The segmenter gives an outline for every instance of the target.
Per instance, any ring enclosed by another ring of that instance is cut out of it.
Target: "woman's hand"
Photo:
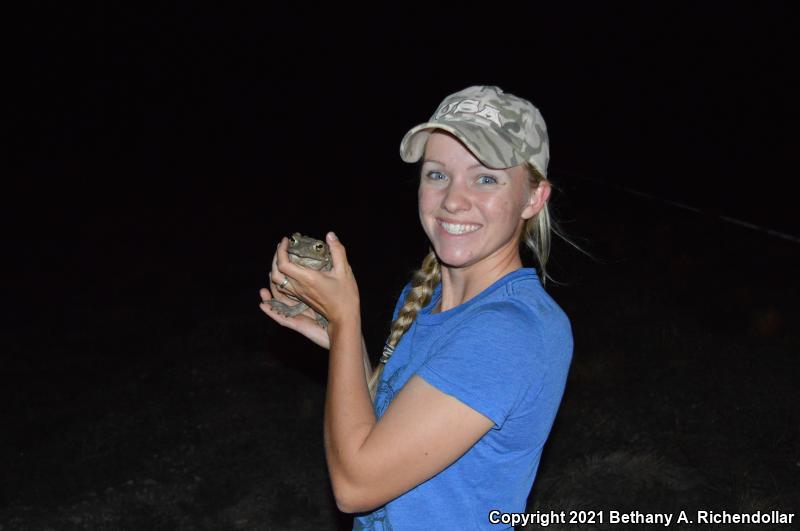
[[[277,248],[272,259],[272,267],[269,275],[270,281],[270,289],[262,288],[258,291],[262,300],[260,306],[261,310],[280,325],[296,331],[303,335],[319,346],[325,349],[330,349],[330,340],[326,329],[319,325],[316,319],[316,313],[312,308],[308,308],[300,314],[293,317],[287,317],[274,310],[268,302],[272,299],[293,306],[298,303],[298,299],[287,294],[285,288],[288,288],[288,282],[283,289],[279,286],[287,277],[278,271],[277,264]]]
[[[289,261],[287,250],[289,240],[283,237],[274,256],[270,274],[271,292],[265,288],[260,289],[262,311],[281,325],[296,330],[323,348],[330,348],[329,332],[316,323],[314,311],[321,313],[331,323],[338,324],[352,317],[359,317],[360,307],[358,289],[352,270],[348,263],[344,247],[333,233],[329,233],[327,239],[331,252],[333,266],[331,271],[317,271],[299,266]],[[273,310],[267,301],[273,298],[282,302],[291,303],[300,299],[311,307],[301,314],[291,318],[284,317]],[[281,289],[280,285],[288,278],[289,282]]]
[[[277,285],[272,282],[272,289],[276,290],[275,295],[265,288],[261,288],[259,292],[263,302],[259,305],[264,313],[281,325],[296,331],[302,334],[316,344],[325,349],[330,349],[330,340],[326,329],[322,328],[317,322],[314,310],[309,308],[300,314],[294,317],[286,317],[275,311],[267,302],[273,298],[281,302],[292,304],[296,304],[295,300],[281,293],[277,289]]]

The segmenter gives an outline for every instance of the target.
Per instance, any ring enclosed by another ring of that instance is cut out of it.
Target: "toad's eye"
[[[496,178],[490,175],[482,175],[478,180],[484,184],[494,184],[498,182]]]
[[[291,236],[290,241],[291,241],[291,245],[295,245],[299,242],[298,241],[294,236]]]

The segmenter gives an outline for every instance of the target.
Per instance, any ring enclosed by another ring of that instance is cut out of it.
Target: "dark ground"
[[[171,233],[162,227],[163,211],[130,223],[88,223],[84,246],[44,240],[28,259],[44,269],[50,260],[60,260],[57,269],[18,271],[7,289],[20,307],[1,329],[6,356],[1,365],[0,403],[5,404],[0,435],[0,530],[133,529],[347,529],[351,519],[335,510],[324,463],[321,420],[326,353],[269,320],[256,305],[277,235],[308,226],[276,225],[257,213],[228,208],[223,199],[203,222],[173,213]],[[551,273],[566,284],[549,288],[573,321],[575,353],[566,393],[529,502],[529,510],[606,510],[672,511],[702,509],[735,512],[800,510],[800,392],[797,284],[792,277],[800,268],[799,245],[590,183],[573,180],[556,199],[565,229],[597,258],[591,261],[557,240]],[[367,340],[374,355],[388,327],[391,306],[410,269],[423,254],[421,229],[398,235],[355,225],[339,234],[347,248],[362,291]],[[374,238],[381,238],[388,250],[375,250]]]

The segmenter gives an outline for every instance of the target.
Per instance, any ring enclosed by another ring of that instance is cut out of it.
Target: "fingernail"
[[[338,239],[336,235],[333,231],[328,232],[328,236],[329,240],[334,241]]]

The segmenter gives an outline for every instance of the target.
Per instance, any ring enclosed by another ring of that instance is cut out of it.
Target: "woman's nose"
[[[468,209],[470,204],[468,191],[465,185],[453,179],[448,187],[443,198],[443,208],[450,212],[455,212]]]

